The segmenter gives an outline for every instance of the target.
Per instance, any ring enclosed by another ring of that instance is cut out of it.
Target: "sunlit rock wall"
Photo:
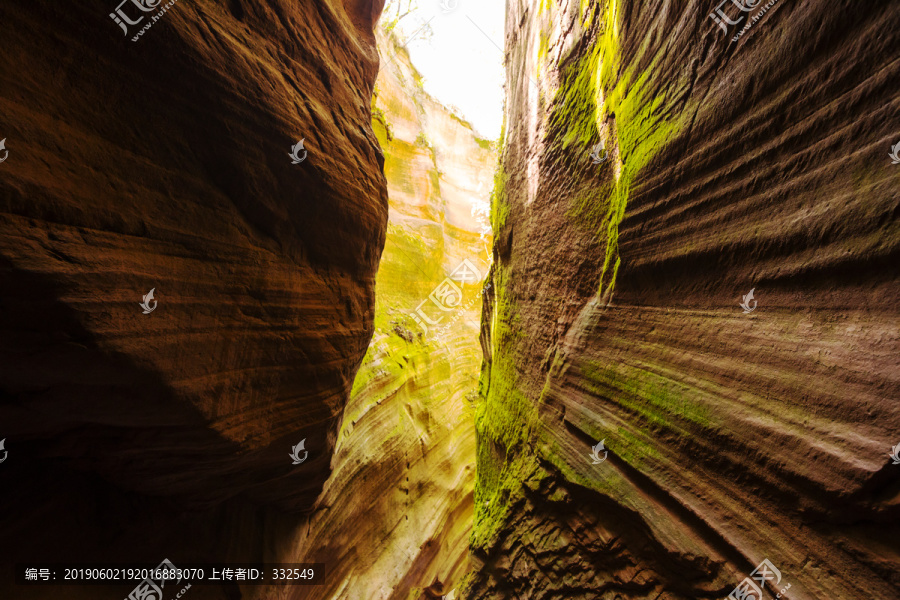
[[[490,240],[487,210],[497,152],[490,143],[478,138],[470,126],[427,95],[407,53],[391,37],[378,32],[382,63],[373,98],[373,124],[384,152],[390,209],[387,238],[376,285],[375,334],[359,373],[344,418],[333,463],[335,472],[328,482],[295,554],[326,564],[326,587],[296,587],[291,598],[399,600],[440,597],[452,591],[468,568],[468,541],[471,530],[475,456],[473,401],[482,356],[478,340],[483,280],[488,272]]]
[[[507,18],[507,115],[494,216],[494,268],[483,320],[487,364],[475,420],[479,442],[472,571],[466,599],[724,599],[766,558],[780,573],[766,579],[765,598],[812,599],[900,598],[900,468],[888,456],[900,439],[900,345],[898,297],[900,167],[887,156],[899,139],[900,3],[759,1],[737,26],[715,23],[713,1],[684,3],[619,0],[509,1]],[[735,3],[721,3],[728,20],[742,18]],[[747,313],[738,305],[753,290]]]
[[[388,221],[387,192],[378,142],[371,126],[371,97],[379,63],[373,26],[383,3],[379,0],[180,1],[160,16],[148,12],[127,36],[110,17],[117,0],[68,3],[37,0],[0,3],[0,139],[6,139],[0,170],[0,433],[9,454],[0,470],[0,598],[24,597],[22,589],[10,591],[11,564],[35,560],[122,562],[302,561],[304,557],[286,554],[329,475],[345,405],[374,328],[375,278]],[[96,588],[32,589],[28,598],[98,598]],[[237,583],[195,592],[204,598],[239,598]],[[294,466],[288,453],[304,438],[308,457]],[[154,311],[144,315],[138,303],[155,288]],[[103,588],[104,597],[125,597],[133,586]],[[288,152],[304,139],[303,161],[293,165]],[[141,16],[134,4],[126,3],[130,20]]]

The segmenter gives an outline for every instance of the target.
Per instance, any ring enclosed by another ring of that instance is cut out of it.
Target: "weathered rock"
[[[109,16],[115,2],[32,2],[0,5],[0,138],[7,138],[8,159],[0,165],[0,432],[10,456],[0,470],[1,563],[30,559],[133,560],[303,560],[289,552],[303,517],[282,515],[310,510],[327,477],[344,407],[374,328],[375,274],[385,238],[388,209],[381,154],[371,126],[370,99],[379,64],[373,27],[383,0],[228,2],[177,2],[134,42],[131,38],[153,13],[125,36]],[[292,466],[290,449],[304,438],[309,459]],[[158,306],[145,316],[137,303],[153,288]],[[287,153],[304,138],[306,159],[294,165]],[[66,597],[90,596],[95,590],[79,588]]]
[[[486,363],[476,425],[479,440],[473,548],[476,563],[465,598],[695,599],[725,597],[766,557],[783,576],[767,593],[793,599],[900,598],[900,469],[887,458],[900,429],[898,281],[898,167],[886,156],[900,136],[890,116],[898,112],[900,4],[779,2],[733,42],[744,23],[725,34],[708,16],[712,5],[583,0],[543,3],[512,1],[507,15],[508,95],[499,202],[494,206],[495,260],[483,321]],[[591,446],[605,439],[608,459],[592,465]],[[737,304],[753,288],[758,306],[746,315]]]
[[[384,152],[391,211],[385,248],[378,275],[374,338],[359,373],[345,414],[334,460],[334,469],[296,553],[326,565],[325,586],[294,588],[292,599],[343,598],[400,599],[439,598],[454,589],[469,567],[468,540],[472,525],[475,452],[473,405],[481,356],[477,337],[483,277],[487,275],[490,235],[483,235],[478,207],[487,206],[496,158],[494,147],[475,136],[470,126],[424,93],[417,82],[421,79],[405,52],[392,37],[379,36],[382,67],[376,85],[372,122]],[[461,294],[444,298],[443,311],[428,298],[466,259],[480,272],[467,281],[453,281]],[[436,325],[430,325],[416,313],[417,308]]]

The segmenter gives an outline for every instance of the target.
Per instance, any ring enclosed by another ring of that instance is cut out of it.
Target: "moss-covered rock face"
[[[296,588],[294,598],[375,598],[401,600],[422,598],[425,588],[438,597],[453,590],[469,567],[468,546],[472,523],[475,456],[474,406],[481,355],[478,339],[483,284],[490,264],[489,197],[497,159],[495,145],[477,137],[470,125],[424,93],[418,83],[421,79],[405,52],[392,38],[379,31],[378,40],[382,63],[372,102],[372,123],[382,149],[390,204],[389,226],[376,284],[375,335],[356,378],[345,413],[333,462],[334,470],[310,522],[310,532],[301,554],[326,565],[325,587]]]
[[[900,597],[896,510],[897,478],[887,457],[899,427],[897,276],[886,268],[900,256],[897,199],[900,168],[889,164],[886,111],[896,112],[900,64],[895,59],[900,7],[781,2],[754,20],[763,3],[747,15],[752,27],[736,40],[707,16],[716,6],[612,0],[508,2],[507,27],[507,116],[491,211],[495,235],[494,259],[482,324],[485,355],[475,419],[478,442],[472,569],[463,592],[466,599],[687,599],[724,597],[766,557],[780,570],[786,597],[799,599]],[[737,304],[754,287],[757,310],[745,315]],[[595,462],[591,447],[605,443]]]

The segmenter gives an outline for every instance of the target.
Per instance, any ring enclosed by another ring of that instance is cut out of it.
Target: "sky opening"
[[[460,115],[470,122],[481,137],[492,140],[498,139],[501,132],[503,113],[503,86],[505,78],[503,61],[505,0],[411,0],[388,0],[381,23],[390,23],[396,18],[398,1],[401,1],[401,16],[411,7],[411,11],[397,22],[395,31],[406,45],[412,62],[424,78],[423,88],[441,103],[457,110]]]

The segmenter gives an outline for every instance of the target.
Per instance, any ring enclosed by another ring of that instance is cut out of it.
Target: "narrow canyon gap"
[[[821,0],[729,1],[725,9],[739,24],[716,23],[713,2],[613,0],[506,0],[506,122],[498,144],[479,139],[469,124],[420,89],[421,77],[399,41],[377,29],[383,0],[178,0],[142,34],[109,18],[119,0],[19,1],[0,4],[0,137],[8,153],[0,166],[0,441],[0,598],[36,600],[126,598],[135,585],[44,587],[14,585],[14,566],[30,561],[322,563],[317,586],[250,585],[235,581],[192,587],[183,600],[431,599],[678,600],[727,597],[765,558],[779,570],[764,594],[793,600],[900,599],[900,471],[888,454],[900,441],[899,168],[887,155],[900,140],[900,4]],[[478,275],[458,283],[454,311],[430,299],[466,260]],[[493,185],[490,237],[467,206]],[[138,303],[153,288],[158,305],[147,315]],[[302,439],[306,454],[298,465],[288,455]],[[752,311],[738,305],[753,290]]]

